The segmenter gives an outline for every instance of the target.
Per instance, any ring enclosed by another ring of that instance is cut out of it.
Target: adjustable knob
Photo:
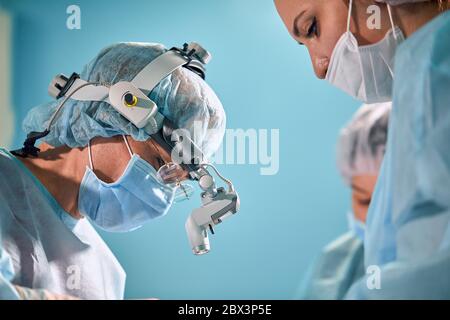
[[[198,182],[200,187],[204,192],[201,197],[215,197],[217,194],[217,192],[214,178],[210,175],[206,174],[200,177]]]
[[[195,55],[194,53],[195,58],[196,58],[205,65],[209,63],[212,59],[212,55],[205,49],[202,46],[195,42],[193,42],[188,45],[188,51],[195,50]]]
[[[51,82],[48,88],[48,92],[51,97],[58,99],[64,96],[77,79],[81,78],[80,77],[77,73],[73,73],[69,78],[63,74],[60,74],[55,77]]]
[[[54,98],[56,98],[60,95],[61,91],[66,85],[69,79],[63,74],[59,74],[53,79],[49,85],[48,90],[49,95]]]

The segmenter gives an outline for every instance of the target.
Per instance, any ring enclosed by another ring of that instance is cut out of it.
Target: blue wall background
[[[187,41],[199,41],[214,54],[214,58],[208,69],[208,81],[222,100],[227,112],[229,128],[280,129],[280,172],[274,176],[260,176],[258,166],[246,165],[219,166],[222,172],[233,180],[240,194],[242,206],[239,215],[221,225],[211,240],[212,252],[200,258],[192,255],[184,231],[184,223],[191,210],[200,203],[198,199],[175,205],[169,215],[129,234],[102,234],[128,274],[126,298],[197,299],[288,299],[295,297],[301,280],[314,257],[324,245],[346,230],[345,214],[350,206],[349,192],[341,181],[335,166],[335,144],[338,131],[358,107],[357,103],[324,82],[315,79],[306,50],[291,40],[276,13],[272,0],[190,0],[140,1],[82,0],[78,1],[22,0],[0,1],[0,5],[11,13],[14,19],[13,70],[13,94],[17,120],[14,147],[20,147],[25,135],[20,129],[20,124],[29,109],[38,104],[49,101],[46,87],[56,73],[78,71],[103,47],[118,41],[160,42],[170,46],[179,45]],[[81,7],[82,30],[66,29],[66,7],[74,3]]]

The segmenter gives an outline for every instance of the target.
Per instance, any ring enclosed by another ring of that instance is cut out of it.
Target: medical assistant
[[[450,98],[450,11],[443,13],[416,32],[401,45],[396,52],[393,102],[386,155],[368,214],[365,244],[365,265],[379,267],[379,274],[371,274],[354,285],[346,297],[350,299],[450,299]],[[380,280],[380,287],[375,289],[368,288],[366,280],[377,275]]]

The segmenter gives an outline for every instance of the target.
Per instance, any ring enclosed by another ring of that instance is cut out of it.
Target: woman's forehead
[[[274,2],[279,14],[288,28],[290,30],[291,30],[295,20],[301,14],[307,13],[308,10],[313,9],[319,5],[323,1],[317,0],[275,0]]]
[[[318,7],[324,2],[321,0],[274,0],[276,6],[278,10],[286,11],[295,10],[306,9]],[[327,0],[330,1],[332,0]]]

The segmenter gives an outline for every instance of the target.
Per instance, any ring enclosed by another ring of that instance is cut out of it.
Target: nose
[[[315,73],[318,78],[323,80],[324,79],[326,78],[327,70],[328,72],[329,63],[329,59],[326,57],[314,57],[312,58],[313,68]]]

